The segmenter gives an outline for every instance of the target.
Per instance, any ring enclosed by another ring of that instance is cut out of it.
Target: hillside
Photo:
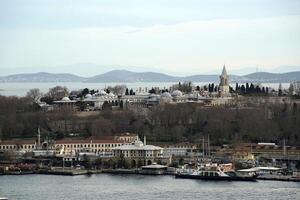
[[[203,75],[183,76],[181,77],[177,76],[173,76],[161,73],[153,72],[135,72],[124,70],[114,70],[106,73],[97,75],[92,77],[86,78],[66,73],[58,73],[60,74],[41,72],[37,73],[25,74],[18,74],[0,77],[0,82],[96,82],[94,83],[117,82],[123,83],[130,82],[177,82],[181,81],[204,82],[219,82],[219,75]],[[230,75],[230,82],[263,82],[268,83],[300,81],[300,71],[294,71],[296,72],[280,73],[272,73],[262,72],[252,73],[244,76]]]

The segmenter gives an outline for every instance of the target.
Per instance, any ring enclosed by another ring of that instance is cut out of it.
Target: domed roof
[[[142,147],[144,145],[142,141],[138,140],[136,140],[134,144],[136,147]]]
[[[107,93],[103,90],[101,90],[97,93],[99,93],[99,95],[107,95]]]
[[[180,90],[176,90],[172,92],[172,96],[182,96],[183,95],[181,91]]]
[[[70,101],[70,98],[68,97],[64,97],[60,100],[65,101]]]
[[[162,93],[161,97],[166,98],[172,98],[171,94],[169,92],[165,92],[163,93]]]
[[[109,95],[107,96],[111,97],[114,97],[115,95],[111,92],[107,94]]]
[[[88,94],[84,97],[87,98],[92,98],[92,95],[90,94]]]
[[[151,98],[153,98],[157,96],[156,94],[152,93],[148,96]]]

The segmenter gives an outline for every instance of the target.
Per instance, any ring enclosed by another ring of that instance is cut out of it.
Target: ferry
[[[222,181],[256,181],[256,179],[257,175],[255,173],[247,174],[240,174],[234,171],[224,171],[218,166],[211,166],[205,165],[207,166],[198,166],[197,169],[186,169],[178,170],[176,174],[175,175],[176,178],[197,179],[207,180]]]

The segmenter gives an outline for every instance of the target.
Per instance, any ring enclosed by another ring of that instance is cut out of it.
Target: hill
[[[65,73],[49,73],[43,72],[27,74],[18,74],[0,77],[0,82],[96,82],[100,83],[111,82],[118,82],[122,83],[133,82],[177,82],[181,81],[204,82],[219,82],[219,75],[205,75],[181,76],[173,76],[161,73],[153,72],[134,72],[126,70],[114,70],[106,73],[87,78],[82,77],[71,74]],[[300,71],[294,71],[296,72],[280,73],[272,73],[262,72],[252,73],[244,76],[230,75],[230,82],[260,82],[271,83],[299,81],[300,79]]]

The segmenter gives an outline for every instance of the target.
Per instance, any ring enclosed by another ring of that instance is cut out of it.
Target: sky
[[[257,70],[262,71],[286,71],[300,68],[300,0],[150,0],[25,0],[0,0],[0,75],[46,71],[47,72],[64,72],[85,76],[90,76],[116,69],[124,69],[136,71],[152,71],[178,75],[203,74],[221,72],[223,64],[226,64],[228,73],[246,73]]]

